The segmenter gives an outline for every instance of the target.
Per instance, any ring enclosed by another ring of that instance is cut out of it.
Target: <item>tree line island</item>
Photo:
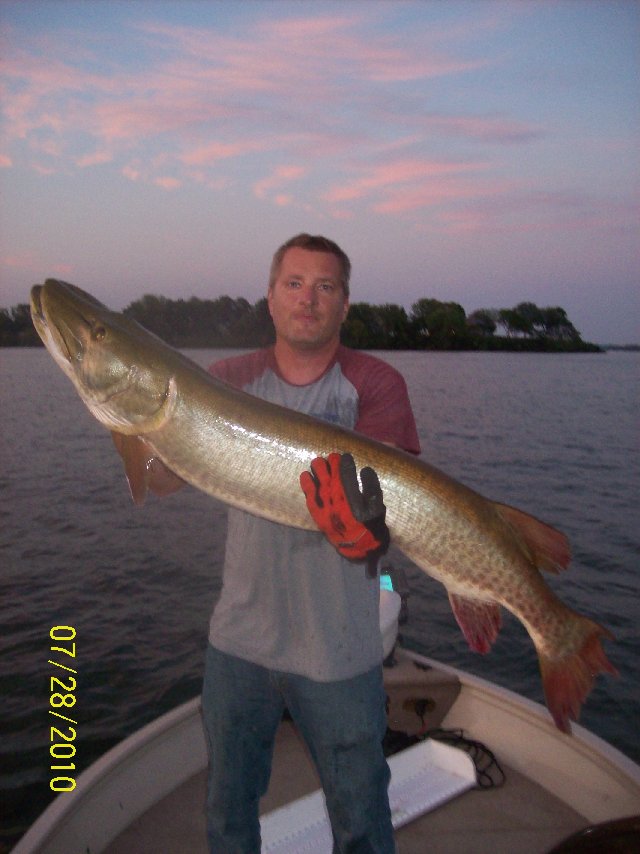
[[[510,309],[478,309],[467,315],[461,304],[423,297],[413,304],[408,312],[400,305],[389,303],[374,305],[364,302],[352,303],[342,330],[342,343],[357,349],[378,350],[455,350],[546,352],[600,352],[602,347],[584,341],[561,307],[538,307],[534,302],[523,302]],[[266,297],[252,304],[243,297],[220,296],[214,299],[171,299],[163,296],[147,294],[126,307],[123,312],[176,348],[253,348],[270,344],[274,337]],[[41,346],[32,323],[28,304],[21,304],[9,309],[0,308],[0,346]]]

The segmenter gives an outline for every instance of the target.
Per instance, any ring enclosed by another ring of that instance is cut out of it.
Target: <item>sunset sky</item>
[[[569,0],[380,2],[376,0],[227,2],[211,0],[85,0],[81,2],[0,0],[1,109],[0,142],[0,307],[27,302],[30,285],[51,276],[71,281],[118,309],[149,292],[175,297],[243,296],[253,302],[264,294],[271,255],[280,243],[297,232],[324,233],[341,244],[353,262],[352,300],[410,306],[422,296],[461,303],[465,309],[512,307],[523,301],[562,306],[585,339],[599,343],[640,343],[640,3],[630,0]]]

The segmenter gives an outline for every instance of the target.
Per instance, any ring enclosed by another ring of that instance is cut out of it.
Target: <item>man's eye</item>
[[[296,288],[300,287],[300,281],[298,280],[290,280],[288,284],[289,288]]]
[[[321,292],[332,293],[335,288],[334,284],[330,282],[323,282],[318,284],[318,290],[323,291]]]

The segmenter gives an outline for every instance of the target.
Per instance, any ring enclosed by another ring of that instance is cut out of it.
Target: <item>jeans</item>
[[[208,840],[211,854],[260,854],[259,800],[268,787],[276,731],[286,707],[307,744],[321,779],[332,829],[335,852],[370,852],[374,854],[393,854],[395,849],[387,791],[390,773],[381,747],[386,727],[385,700],[381,667],[347,680],[323,683],[300,676],[270,670],[222,652],[208,645],[203,692],[203,714],[209,750],[209,771],[207,809]]]

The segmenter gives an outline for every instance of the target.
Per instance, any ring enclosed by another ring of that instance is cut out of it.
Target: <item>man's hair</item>
[[[269,289],[272,289],[279,274],[283,258],[287,250],[295,247],[304,249],[308,251],[323,252],[334,255],[340,263],[341,273],[340,281],[346,298],[349,298],[349,285],[351,269],[351,263],[347,255],[335,242],[321,235],[311,235],[302,233],[293,237],[283,244],[274,254],[271,266],[269,280]]]

